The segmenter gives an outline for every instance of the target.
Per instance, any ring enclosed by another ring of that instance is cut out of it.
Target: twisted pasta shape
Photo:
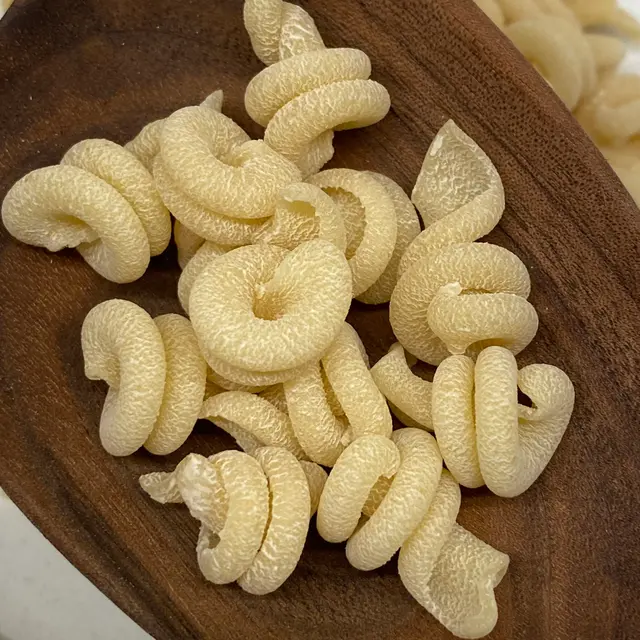
[[[398,271],[400,276],[418,261],[431,255],[436,251],[450,245],[463,242],[472,242],[489,233],[498,223],[504,211],[505,201],[503,185],[495,166],[481,148],[450,119],[439,131],[429,147],[412,193],[412,199],[423,219],[425,230],[414,239],[400,260]]]
[[[151,172],[153,166],[153,162],[160,150],[161,133],[166,119],[160,119],[147,124],[137,135],[134,139],[124,145],[126,149],[136,156],[141,163]],[[200,106],[211,109],[217,112],[221,112],[223,101],[223,90],[217,90],[205,98]]]
[[[523,350],[534,337],[538,326],[538,318],[534,307],[526,300],[530,290],[530,279],[526,267],[515,255],[503,248],[485,243],[463,243],[448,247],[416,263],[403,274],[395,288],[390,302],[390,321],[397,339],[409,353],[430,364],[439,364],[449,353],[462,354],[466,352],[473,355],[486,346],[497,344],[507,347],[516,354]]]
[[[100,421],[100,439],[105,449],[114,456],[127,456],[143,446],[152,453],[162,455],[173,452],[182,445],[191,432],[199,414],[205,392],[206,364],[200,353],[195,335],[188,319],[174,314],[167,314],[153,319],[142,309],[129,301],[114,299],[99,304],[90,311],[83,323],[81,336],[86,375],[89,379],[106,381],[109,386]]]
[[[345,320],[351,302],[351,274],[345,256],[335,245],[323,240],[313,240],[302,244],[291,252],[267,244],[242,247],[210,261],[196,278],[189,297],[189,309],[194,328],[204,355],[212,369],[227,378],[243,384],[275,384],[296,375],[296,369],[318,359],[336,338]],[[248,377],[237,379],[238,370],[248,372]]]
[[[387,354],[374,365],[371,370],[371,375],[378,388],[387,399],[392,413],[406,426],[433,430],[431,416],[431,404],[432,384],[416,375],[412,371],[410,367],[416,363],[416,359],[406,355],[401,343],[394,343]]]
[[[266,127],[264,140],[274,149],[298,165],[304,176],[315,174],[333,155],[333,130],[363,127],[376,123],[386,115],[390,107],[389,94],[383,86],[369,79],[371,68],[370,60],[362,51],[351,49],[326,49],[311,17],[300,7],[278,0],[246,0],[244,6],[245,25],[256,53],[263,62],[269,66],[251,80],[245,94],[245,106],[250,116],[258,123]]]
[[[69,149],[58,165],[36,169],[22,178],[9,190],[2,204],[2,220],[9,233],[22,242],[58,251],[66,247],[75,248],[95,271],[111,281],[122,283],[136,280],[145,272],[151,256],[161,253],[168,245],[171,234],[170,216],[157,192],[151,175],[133,155],[121,146],[107,140],[91,139],[80,142]]]
[[[377,434],[390,437],[392,428],[392,421],[385,399],[376,386],[362,354],[363,346],[355,330],[345,322],[340,333],[320,362],[311,365],[300,375],[284,383],[283,388],[292,428],[302,448],[312,461],[328,466],[333,465],[348,443],[366,434]],[[339,412],[329,398],[329,389],[335,394]]]
[[[252,455],[261,447],[266,445],[284,448],[294,454],[297,458],[304,459],[306,456],[297,439],[289,416],[263,397],[242,391],[228,391],[207,399],[202,406],[199,417],[209,420],[231,435],[244,451]]]
[[[383,182],[370,173],[346,169],[331,169],[314,175],[308,181],[327,192],[342,208],[347,239],[346,255],[353,275],[353,297],[360,297],[376,284],[386,271],[394,254],[398,233],[398,225],[395,205],[390,192]],[[390,293],[392,286],[385,282],[383,294]]]
[[[459,483],[468,487],[487,485],[490,490],[503,497],[514,497],[526,491],[542,472],[558,446],[570,419],[574,404],[574,388],[567,375],[556,367],[540,364],[530,365],[518,371],[516,360],[509,350],[498,347],[489,347],[480,353],[476,363],[464,356],[452,356],[441,363],[434,377],[432,416],[436,438],[448,469]],[[532,400],[532,407],[518,405],[518,388]]]
[[[310,518],[314,512],[327,474],[315,464],[300,462],[288,451],[272,447],[265,447],[255,451],[255,458],[237,451],[225,451],[208,458],[195,454],[188,455],[172,473],[154,473],[139,477],[141,486],[153,499],[162,502],[185,502],[193,516],[202,523],[196,549],[200,568],[205,577],[218,585],[236,581],[247,592],[258,595],[271,593],[284,583],[297,565],[306,539]]]
[[[372,570],[385,564],[400,549],[398,566],[401,579],[411,594],[452,633],[465,638],[478,638],[490,632],[497,621],[497,609],[493,590],[506,572],[508,557],[478,540],[455,522],[460,504],[460,489],[449,473],[442,470],[442,460],[435,439],[423,430],[406,428],[395,431],[390,439],[379,436],[364,436],[354,441],[340,456],[327,479],[318,507],[317,528],[322,537],[331,542],[347,541],[346,554],[350,564],[361,570]],[[358,528],[362,513],[369,519]]]

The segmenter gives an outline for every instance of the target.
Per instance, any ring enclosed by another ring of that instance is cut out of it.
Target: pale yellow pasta
[[[383,273],[371,287],[357,297],[358,301],[368,304],[380,304],[389,302],[394,287],[397,282],[399,263],[407,248],[420,232],[420,225],[417,213],[411,201],[400,186],[388,177],[378,173],[370,172],[364,172],[373,177],[384,186],[393,203],[396,216],[397,228],[396,242],[393,253]]]
[[[527,269],[517,256],[503,248],[486,243],[464,243],[451,246],[435,253],[433,257],[418,261],[403,274],[394,290],[390,305],[390,321],[397,339],[409,353],[430,364],[439,364],[449,353],[449,348],[430,326],[428,319],[435,319],[442,334],[449,342],[449,347],[459,351],[467,335],[466,323],[470,323],[471,337],[480,335],[479,344],[468,344],[470,352],[475,353],[480,348],[508,340],[508,346],[517,353],[534,337],[538,326],[537,313],[526,299],[530,291],[530,279]],[[504,319],[501,315],[506,311],[517,311],[517,315]],[[443,333],[447,322],[451,323],[452,335]],[[463,313],[460,317],[453,317],[451,311],[457,308]],[[506,319],[508,334],[502,334]],[[500,330],[492,331],[492,325]]]
[[[283,384],[277,384],[266,388],[258,393],[261,397],[267,400],[280,411],[288,415],[289,411],[286,399],[286,395],[284,389]]]
[[[316,173],[333,155],[333,130],[367,126],[381,120],[390,108],[389,94],[383,86],[369,79],[371,68],[369,59],[363,52],[351,49],[326,49],[311,17],[300,7],[278,0],[246,0],[244,7],[245,24],[256,53],[261,60],[270,66],[257,75],[248,85],[245,96],[245,106],[251,117],[266,128],[264,141],[299,166],[304,176]]]
[[[303,372],[307,365],[307,363],[288,369],[273,371],[249,371],[245,369],[231,365],[224,361],[209,354],[208,359],[211,369],[215,371],[217,375],[226,380],[228,386],[234,385],[238,388],[260,387],[262,388],[282,383],[295,377]]]
[[[422,522],[401,548],[398,560],[398,571],[403,584],[415,599],[454,635],[463,638],[481,638],[492,631],[497,621],[498,614],[494,590],[506,573],[510,557],[483,542],[455,522],[460,503],[460,489],[449,473],[445,470],[442,474],[435,495]]]
[[[146,125],[135,138],[126,144],[125,148],[138,158],[139,161],[150,171],[152,170],[153,162],[160,150],[160,139],[165,119],[158,119]],[[222,108],[223,100],[223,91],[218,90],[207,96],[200,106],[209,108],[215,111],[220,112]]]
[[[475,142],[450,120],[438,132],[428,150],[412,193],[412,200],[420,213],[426,229],[416,237],[402,257],[399,267],[400,276],[418,260],[431,256],[436,251],[450,245],[462,242],[472,242],[489,233],[496,225],[502,216],[505,204],[504,191],[500,176],[489,158]]]
[[[613,167],[621,181],[625,186],[637,204],[640,204],[640,160],[635,166],[635,168],[630,168],[614,165]]]
[[[573,11],[582,24],[589,26],[599,24],[605,24],[609,22],[618,9],[617,4],[617,0],[565,0],[566,5]]]
[[[160,315],[154,320],[163,340],[166,365],[166,374],[164,386],[164,393],[158,416],[152,431],[145,441],[143,446],[149,451],[157,455],[166,455],[178,449],[191,433],[201,410],[205,389],[207,365],[200,352],[195,334],[188,319],[175,314]]]
[[[623,41],[618,38],[604,34],[590,33],[586,33],[585,37],[591,49],[596,67],[599,73],[601,73],[617,67],[624,57],[626,52],[626,47]]]
[[[523,20],[514,23],[505,29],[506,34],[521,52],[539,71],[569,108],[573,110],[584,96],[589,95],[595,87],[597,79],[596,66],[592,49],[582,32],[578,27],[563,19],[544,15],[540,17]]]
[[[200,564],[204,574],[217,583],[228,582],[232,571],[238,571],[240,563],[246,564],[255,540],[251,526],[259,528],[263,508],[262,491],[256,490],[259,485],[255,471],[255,463],[250,457],[238,452],[226,452],[207,458],[191,453],[170,473],[153,473],[140,477],[141,487],[154,499],[160,502],[185,502],[192,516],[202,523],[197,550]],[[326,474],[319,466],[306,462],[300,463],[287,450],[271,447],[257,449],[255,456],[268,482],[268,517],[262,527],[261,541],[246,569],[236,578],[240,586],[250,593],[261,595],[274,591],[290,576],[298,561],[306,538],[310,518],[313,513],[326,479]],[[216,535],[221,540],[232,526],[238,538],[239,557],[233,557],[233,540],[225,550],[226,557],[222,558],[206,551]],[[236,479],[247,479],[250,483],[247,494],[255,500],[256,514],[240,503]],[[232,509],[253,515],[242,531],[239,521],[235,521]],[[240,478],[229,477],[234,472],[239,472]],[[252,546],[242,543],[248,539],[252,541]]]
[[[347,558],[358,568],[370,570],[383,565],[400,548],[398,567],[403,584],[420,603],[454,634],[467,638],[477,638],[491,632],[498,618],[493,588],[500,582],[508,565],[508,557],[478,540],[455,522],[460,504],[460,489],[450,474],[442,469],[442,460],[435,440],[423,430],[403,429],[394,432],[391,440],[375,436],[366,436],[353,442],[339,458],[327,479],[318,510],[317,524],[320,534],[329,541],[340,542],[347,539]],[[369,518],[358,527],[362,513]]]
[[[180,269],[184,269],[190,260],[204,243],[205,239],[199,236],[184,225],[180,221],[175,219],[173,229],[174,241],[177,248],[178,261]]]
[[[187,314],[189,313],[189,297],[194,283],[199,274],[208,263],[218,257],[225,254],[230,248],[222,246],[209,241],[203,243],[184,267],[179,279],[177,292],[178,298],[182,307]]]
[[[129,455],[143,445],[154,429],[163,400],[166,374],[165,350],[161,333],[148,313],[133,303],[116,299],[100,303],[88,313],[83,323],[81,337],[86,376],[92,380],[104,380],[109,386],[100,421],[100,441],[109,454],[119,456]]]
[[[432,414],[435,433],[446,464],[456,480],[465,486],[476,487],[486,484],[491,491],[503,497],[514,497],[527,490],[543,471],[558,446],[570,419],[574,403],[573,385],[564,372],[550,365],[530,365],[519,371],[513,353],[499,347],[489,347],[480,353],[476,363],[464,356],[451,356],[440,365],[434,377]],[[518,388],[531,399],[532,407],[526,407],[518,404]]]
[[[608,76],[600,84],[597,91],[583,104],[576,114],[578,119],[592,137],[601,144],[620,146],[632,141],[638,142],[640,138],[640,76],[625,74]]]
[[[496,0],[500,7],[506,22],[510,23],[517,22],[522,20],[544,16],[549,16],[562,19],[575,25],[579,24],[575,14],[567,6],[564,0]]]
[[[266,389],[265,385],[246,385],[235,382],[224,377],[210,367],[207,368],[207,381],[215,385],[224,391],[244,391],[250,393],[259,393]]]
[[[416,361],[405,353],[401,343],[395,343],[389,350],[371,369],[371,375],[378,388],[388,400],[391,410],[401,422],[407,426],[423,428],[432,431],[431,408],[432,384],[412,373],[410,365]],[[414,361],[408,363],[408,358]]]
[[[499,0],[474,0],[476,4],[494,23],[498,28],[503,29],[506,22],[505,16]]]
[[[190,315],[204,355],[212,368],[229,379],[235,378],[220,368],[218,361],[251,372],[283,372],[318,359],[334,340],[341,329],[350,305],[351,295],[351,273],[343,253],[333,244],[323,240],[313,240],[302,244],[291,252],[269,245],[242,247],[226,254],[207,264],[194,282],[189,300]],[[282,381],[277,379],[264,384],[274,384]]]
[[[281,190],[273,218],[256,235],[254,242],[272,244],[291,250],[303,242],[318,238],[331,242],[344,252],[346,248],[346,230],[340,207],[318,187],[307,183],[294,183]]]
[[[367,291],[385,272],[394,253],[398,231],[396,212],[394,202],[387,189],[380,181],[368,173],[347,169],[330,169],[312,176],[309,181],[332,195],[337,190],[351,194],[362,205],[362,237],[355,247],[348,241],[347,256],[353,276],[353,296],[358,297]],[[346,218],[345,223],[349,241],[349,229]]]
[[[361,342],[355,330],[348,323],[343,323],[341,331],[322,358],[322,366],[327,379],[349,422],[349,437],[354,440],[364,435],[375,434],[389,437],[392,429],[392,419],[384,397],[376,385],[361,352]]]
[[[174,113],[166,119],[162,130],[160,152],[155,162],[160,162],[177,188],[202,207],[223,216],[242,219],[260,219],[272,215],[275,208],[278,192],[285,186],[300,179],[300,173],[294,165],[261,141],[250,140],[245,132],[229,118],[206,107],[186,107]],[[186,220],[181,220],[195,232],[200,233],[200,229]]]
[[[231,391],[214,396],[205,401],[200,412],[200,417],[209,420],[230,434],[244,451],[253,455],[257,449],[265,445],[285,448],[299,458],[305,458],[305,454],[297,440],[288,415],[280,411],[267,400],[257,395],[240,391]]]

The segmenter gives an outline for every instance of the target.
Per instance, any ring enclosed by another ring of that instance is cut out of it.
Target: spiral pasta
[[[394,343],[387,354],[374,365],[371,370],[371,376],[379,389],[388,401],[392,413],[406,426],[426,429],[432,431],[431,406],[432,384],[411,372],[411,365],[416,363],[414,358],[408,357],[400,343]]]
[[[20,241],[54,251],[67,247],[76,248],[90,266],[103,277],[118,283],[130,282],[139,278],[146,270],[151,256],[161,253],[168,245],[171,234],[170,216],[156,190],[152,177],[142,164],[127,150],[108,140],[84,140],[70,148],[58,165],[36,169],[22,178],[9,190],[2,204],[2,219],[7,230]]]
[[[160,150],[160,144],[162,129],[166,119],[160,119],[147,124],[131,141],[124,145],[126,149],[136,156],[141,163],[146,167],[148,171],[152,171],[153,162]],[[200,105],[217,112],[221,112],[223,101],[223,91],[217,90],[205,98]]]
[[[153,473],[140,477],[140,485],[153,499],[162,502],[185,502],[193,516],[201,522],[197,551],[200,568],[208,579],[218,584],[236,580],[243,589],[251,593],[261,595],[274,591],[287,579],[297,565],[306,537],[310,518],[315,511],[327,474],[315,464],[298,461],[286,450],[266,446],[256,451],[255,459],[241,452],[227,451],[207,458],[191,453],[170,473]],[[215,535],[220,541],[214,549],[211,544]]]
[[[390,321],[396,336],[404,348],[415,357],[431,364],[438,364],[450,353],[474,353],[491,344],[499,344],[507,347],[516,354],[526,347],[537,333],[538,319],[534,307],[526,300],[530,290],[529,274],[524,264],[513,254],[501,247],[483,243],[463,243],[450,246],[416,263],[403,274],[394,290],[390,305]]]
[[[300,7],[278,0],[246,0],[244,6],[245,25],[256,53],[263,62],[269,66],[252,79],[245,92],[245,106],[250,116],[258,123],[266,127],[264,140],[274,149],[298,165],[304,176],[315,174],[333,155],[333,130],[363,127],[376,123],[386,115],[390,107],[390,99],[385,87],[369,79],[371,71],[370,60],[362,51],[351,49],[326,49],[311,17]]]
[[[543,471],[560,442],[571,416],[574,403],[574,390],[571,382],[564,372],[550,365],[529,365],[519,371],[513,354],[502,347],[489,347],[480,353],[476,363],[464,356],[451,356],[440,365],[434,377],[432,415],[435,434],[447,467],[459,483],[468,487],[477,487],[486,484],[491,491],[503,497],[513,497],[525,492]],[[532,407],[518,405],[518,388],[532,400]]]
[[[379,436],[364,436],[356,440],[344,451],[329,474],[318,506],[317,527],[322,537],[331,542],[347,541],[346,553],[350,564],[362,570],[371,570],[382,566],[400,549],[398,566],[401,579],[412,595],[446,627],[460,637],[475,638],[490,632],[498,617],[492,588],[500,582],[508,564],[508,557],[481,542],[455,523],[460,503],[459,486],[442,467],[442,460],[435,440],[423,430],[406,428],[395,431],[390,439]],[[369,519],[358,528],[362,513]]]
[[[390,436],[392,428],[391,417],[383,396],[376,386],[361,352],[362,346],[358,336],[351,326],[345,323],[340,333],[320,362],[312,364],[301,374],[284,383],[283,387],[292,427],[302,448],[312,461],[328,466],[332,466],[349,442],[367,434]],[[334,393],[339,410],[332,406],[327,392],[328,388]]]
[[[351,295],[351,274],[345,256],[335,245],[323,240],[313,240],[302,244],[291,252],[272,246],[250,246],[236,249],[207,264],[195,281],[189,299],[191,319],[205,357],[212,368],[225,377],[234,380],[233,369],[257,374],[255,378],[265,380],[264,384],[274,384],[290,377],[286,372],[318,359],[334,340],[342,326],[350,305]],[[227,363],[232,371],[225,370],[220,363]],[[235,380],[242,383],[252,384],[251,380]],[[267,374],[277,374],[275,379]]]
[[[502,181],[492,162],[480,147],[450,119],[439,131],[429,147],[412,193],[412,199],[423,219],[425,230],[414,239],[400,260],[398,273],[402,275],[407,269],[419,260],[430,256],[437,250],[456,243],[472,242],[489,233],[498,223],[504,211],[505,201]]]
[[[380,180],[369,173],[346,169],[331,169],[314,175],[308,180],[313,184],[323,189],[343,205],[349,202],[355,204],[355,213],[350,206],[343,207],[347,237],[347,250],[346,254],[353,276],[353,296],[358,297],[362,295],[376,283],[383,275],[391,260],[395,249],[398,232],[396,209],[389,190]],[[390,288],[386,285],[385,292]]]
[[[289,416],[276,408],[273,404],[263,397],[242,391],[229,391],[207,399],[202,406],[199,417],[209,420],[231,435],[244,451],[252,455],[261,447],[266,445],[284,448],[294,454],[297,458],[304,459],[306,456],[295,435]]]
[[[161,455],[170,453],[180,447],[191,432],[198,416],[205,392],[206,364],[200,353],[193,329],[187,319],[173,314],[162,315],[153,320],[143,309],[128,301],[115,299],[98,304],[87,314],[82,327],[82,347],[85,363],[85,374],[91,380],[106,380],[109,388],[100,420],[100,439],[105,449],[114,456],[127,456],[143,446],[153,453]]]

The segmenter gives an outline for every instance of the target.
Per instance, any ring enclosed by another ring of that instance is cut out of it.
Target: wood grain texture
[[[518,254],[532,271],[533,301],[540,314],[540,332],[519,363],[548,362],[564,367],[577,387],[577,407],[567,434],[547,470],[530,491],[514,500],[499,499],[485,490],[465,491],[460,521],[475,534],[511,556],[511,568],[497,590],[500,618],[492,638],[538,640],[631,640],[640,634],[639,472],[640,214],[605,162],[554,95],[469,0],[311,0],[305,3],[329,46],[359,46],[372,57],[374,77],[389,89],[394,107],[382,124],[337,136],[334,165],[382,171],[410,190],[430,140],[447,118],[452,118],[486,150],[503,176],[508,205],[500,226],[489,238]],[[154,314],[179,311],[176,298],[177,264],[172,251],[156,259],[142,280],[122,287],[101,279],[71,250],[55,255],[13,242],[0,229],[0,425],[0,484],[50,540],[103,591],[157,639],[413,639],[451,637],[402,589],[394,562],[378,571],[363,574],[348,566],[341,545],[328,545],[312,533],[299,568],[279,592],[260,599],[246,594],[236,586],[213,587],[199,575],[194,549],[198,527],[182,508],[152,504],[136,486],[139,473],[170,468],[190,450],[208,454],[230,444],[206,422],[179,452],[161,460],[143,452],[122,460],[110,457],[99,447],[98,424],[105,388],[84,378],[79,336],[82,319],[92,306],[113,296],[133,300]],[[148,122],[222,87],[226,95],[225,111],[256,137],[262,133],[243,111],[243,88],[260,67],[241,24],[241,0],[51,0],[18,2],[0,24],[0,198],[25,171],[56,162],[70,145],[86,137],[105,137],[124,143]],[[375,362],[393,341],[385,310],[355,306],[351,316]]]

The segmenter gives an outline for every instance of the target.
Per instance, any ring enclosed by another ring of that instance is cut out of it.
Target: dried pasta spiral
[[[204,396],[206,379],[206,364],[200,352],[194,332],[187,318],[173,314],[163,315],[153,319],[141,308],[129,301],[114,299],[102,303],[93,308],[85,318],[82,328],[82,348],[85,364],[85,374],[89,379],[106,381],[109,386],[100,421],[100,439],[105,449],[114,456],[127,456],[143,446],[152,453],[162,455],[170,453],[182,445],[191,432],[198,417]]]
[[[343,253],[332,243],[319,239],[303,243],[291,252],[269,245],[254,245],[236,249],[208,263],[196,278],[189,297],[189,309],[194,328],[204,355],[211,368],[227,378],[243,384],[276,384],[297,374],[296,369],[318,359],[336,338],[345,320],[351,302],[351,273]],[[246,371],[247,377],[235,375]]]
[[[118,283],[130,282],[139,278],[146,270],[151,256],[161,253],[168,245],[171,235],[170,216],[157,191],[151,174],[128,150],[108,140],[90,139],[81,142],[70,148],[58,165],[36,169],[22,178],[9,190],[2,204],[2,220],[10,234],[23,242],[55,251],[68,247],[76,248],[90,266],[103,277]]]
[[[371,68],[370,60],[362,51],[351,49],[326,49],[311,17],[300,7],[278,0],[246,0],[244,6],[244,21],[256,54],[268,67],[258,74],[248,85],[245,96],[245,105],[248,113],[256,122],[266,127],[264,139],[266,143],[297,165],[305,176],[316,173],[333,155],[333,130],[363,127],[376,123],[386,115],[390,107],[389,94],[382,85],[369,79]]]
[[[487,485],[490,490],[503,497],[514,497],[527,490],[543,471],[558,446],[570,419],[574,403],[574,387],[564,372],[554,366],[537,364],[527,366],[519,371],[513,353],[499,347],[489,347],[480,353],[476,363],[464,356],[451,356],[440,365],[434,377],[432,415],[436,438],[448,469],[459,483],[468,487]],[[532,400],[532,407],[518,405],[518,388]]]
[[[292,428],[302,448],[312,461],[328,466],[333,465],[348,443],[366,434],[376,434],[390,437],[392,428],[391,416],[383,396],[376,386],[362,354],[363,347],[357,334],[351,326],[345,323],[341,331],[320,362],[311,365],[301,374],[284,383],[283,388]],[[335,403],[330,400],[330,392],[335,396]]]
[[[400,549],[398,566],[401,579],[412,595],[449,630],[460,637],[477,638],[490,632],[497,620],[497,610],[493,589],[500,581],[508,566],[508,557],[478,540],[455,522],[460,504],[460,491],[456,482],[442,467],[442,460],[435,439],[423,430],[406,428],[395,431],[390,439],[379,436],[364,436],[354,441],[340,456],[328,477],[318,506],[317,527],[322,537],[331,542],[347,541],[346,552],[349,562],[360,570],[372,570],[383,565]],[[363,514],[369,518],[358,527]]]
[[[419,260],[428,257],[438,250],[450,245],[463,242],[472,242],[489,233],[498,223],[504,211],[505,202],[504,191],[501,179],[491,160],[477,144],[450,119],[438,132],[428,150],[412,193],[412,200],[422,217],[425,228],[411,243],[400,260],[398,272],[400,276],[411,266]]]
[[[526,347],[537,333],[538,319],[536,311],[527,300],[530,290],[530,278],[525,265],[512,253],[501,247],[484,243],[463,243],[451,246],[415,263],[402,275],[392,295],[390,306],[390,321],[396,336],[404,348],[415,357],[431,364],[438,364],[451,353],[460,354],[474,354],[486,346],[497,344],[507,347],[516,354]]]
[[[219,585],[235,581],[248,593],[262,595],[273,592],[284,583],[297,565],[306,539],[310,518],[315,511],[327,474],[317,465],[299,461],[287,451],[274,447],[264,447],[257,450],[254,457],[235,451],[226,451],[207,458],[191,453],[170,473],[153,473],[140,477],[141,487],[154,499],[160,502],[185,502],[193,516],[202,523],[196,549],[200,568],[207,579]]]

